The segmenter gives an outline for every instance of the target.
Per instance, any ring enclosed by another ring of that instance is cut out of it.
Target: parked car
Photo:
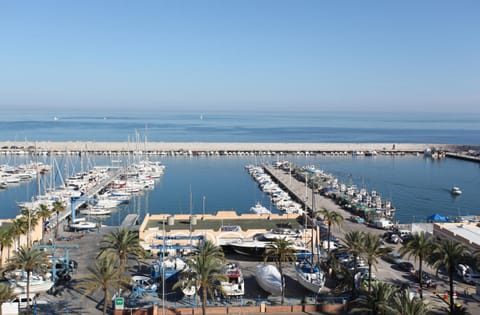
[[[415,270],[415,269],[412,263],[407,261],[402,261],[404,260],[397,262],[396,265],[402,270],[408,272],[414,272]]]
[[[355,223],[359,223],[361,224],[365,223],[365,220],[359,216],[350,216],[349,220],[350,218],[350,222],[351,221]]]
[[[422,278],[423,278],[422,282],[425,287],[429,287],[435,284],[433,280],[429,274],[425,272],[422,272]],[[419,270],[415,271],[415,279],[419,282]]]

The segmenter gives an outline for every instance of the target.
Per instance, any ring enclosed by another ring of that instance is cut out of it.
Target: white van
[[[14,299],[9,302],[14,303],[18,303],[19,308],[22,309],[27,308],[28,303],[29,304],[32,305],[35,303],[36,295],[37,294],[30,294],[27,298],[27,294],[18,294]]]

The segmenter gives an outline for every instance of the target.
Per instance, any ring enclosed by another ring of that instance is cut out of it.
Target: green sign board
[[[115,299],[115,309],[123,309],[124,307],[124,298],[122,297],[118,297],[116,298]]]

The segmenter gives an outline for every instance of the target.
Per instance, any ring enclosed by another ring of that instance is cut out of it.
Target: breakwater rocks
[[[50,142],[46,141],[38,142],[25,141],[21,142],[4,141],[0,143],[0,153],[7,154],[35,154],[42,155],[91,153],[96,154],[141,154],[164,155],[264,155],[291,154],[314,155],[318,154],[331,155],[376,155],[380,154],[391,155],[416,154],[422,153],[426,150],[457,152],[464,151],[470,147],[445,144],[427,144],[405,143],[394,144],[390,143],[221,143],[199,142],[134,142],[83,142],[79,141],[59,142]]]

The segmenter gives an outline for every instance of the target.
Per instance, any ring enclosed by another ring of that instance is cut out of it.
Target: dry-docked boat
[[[262,263],[256,266],[255,274],[256,280],[260,287],[267,292],[271,293],[271,294],[276,296],[281,295],[282,291],[282,284],[280,272],[278,270],[275,266]]]
[[[297,281],[304,287],[309,290],[317,294],[319,294],[325,283],[325,275],[317,266],[313,265],[311,261],[307,259],[296,262],[295,268],[295,272],[297,277]]]
[[[223,292],[226,296],[243,296],[245,291],[243,274],[238,264],[233,262],[228,262],[224,269],[224,273],[228,280],[224,281],[221,281],[221,285]]]

